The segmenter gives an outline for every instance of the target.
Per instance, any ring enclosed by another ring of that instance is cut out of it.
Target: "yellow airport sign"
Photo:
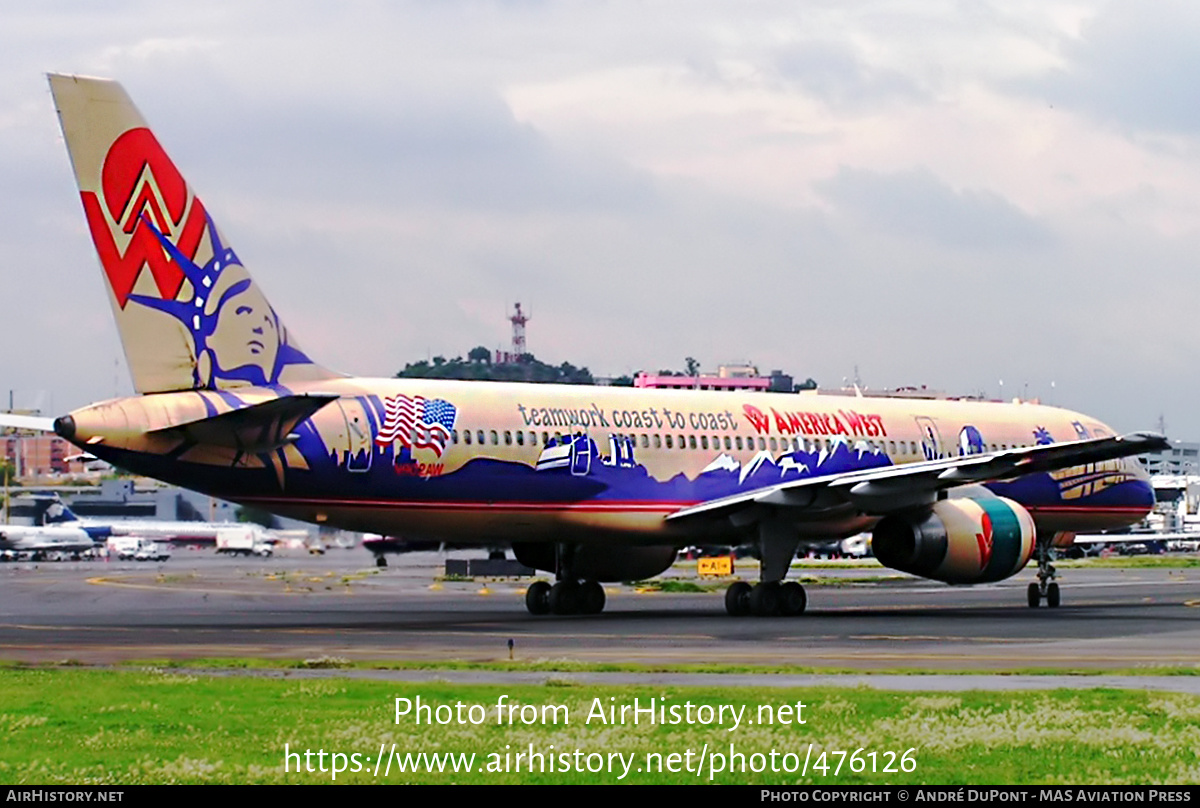
[[[703,557],[698,560],[697,569],[699,577],[722,577],[732,575],[734,568],[732,555],[728,556],[716,557]]]

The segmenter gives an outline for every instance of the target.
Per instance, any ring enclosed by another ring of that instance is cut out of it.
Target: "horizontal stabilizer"
[[[310,417],[326,405],[340,397],[336,394],[314,393],[283,396],[214,416],[152,431],[150,435],[177,436],[194,445],[208,445],[234,449],[249,454],[268,452],[285,445],[293,440],[292,432],[296,425]]]
[[[53,418],[20,415],[5,413],[0,413],[0,427],[5,427],[33,431],[54,432]]]

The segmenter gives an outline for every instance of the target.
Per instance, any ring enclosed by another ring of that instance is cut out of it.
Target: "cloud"
[[[1081,30],[1079,36],[1065,41],[1061,49],[1066,64],[1043,79],[1023,85],[1057,106],[1080,109],[1092,116],[1129,131],[1144,130],[1193,134],[1200,132],[1200,106],[1197,102],[1195,77],[1200,74],[1200,5],[1176,0],[1146,4],[1114,3],[1104,6]]]
[[[845,107],[853,109],[877,109],[880,104],[892,101],[913,101],[926,96],[913,79],[899,71],[871,65],[846,42],[815,41],[790,44],[777,52],[772,65],[781,78],[796,84],[833,107]]]
[[[955,248],[973,250],[1023,250],[1040,249],[1053,242],[1052,233],[1047,227],[994,192],[968,189],[957,191],[944,184],[927,169],[917,169],[893,173],[880,173],[843,166],[832,178],[816,183],[817,189],[841,211],[869,225]]]

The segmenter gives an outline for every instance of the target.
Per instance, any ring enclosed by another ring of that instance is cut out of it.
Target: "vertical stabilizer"
[[[280,384],[335,376],[312,362],[298,347],[201,202],[156,139],[120,84],[109,80],[51,74],[49,79],[80,192],[88,227],[96,247],[135,388],[140,393]]]

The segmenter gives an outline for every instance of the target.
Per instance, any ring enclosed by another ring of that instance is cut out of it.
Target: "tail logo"
[[[119,309],[124,311],[130,301],[169,315],[183,325],[191,338],[194,360],[192,387],[218,389],[246,384],[265,385],[280,383],[280,374],[287,366],[313,363],[289,340],[276,314],[232,250],[224,244],[214,222],[149,129],[140,127],[127,130],[110,145],[101,170],[99,192],[82,191],[82,199],[91,233]],[[149,267],[158,295],[134,292],[144,268]],[[127,234],[129,239],[122,250],[119,243]]]
[[[162,299],[172,299],[178,295],[185,277],[184,272],[163,248],[160,240],[165,233],[188,259],[195,257],[205,230],[207,217],[202,202],[189,193],[185,180],[148,128],[135,128],[125,132],[114,141],[104,160],[100,183],[103,205],[95,192],[83,191],[81,195],[88,223],[106,275],[119,307],[124,309],[143,268],[148,265]],[[128,235],[129,239],[123,251],[117,243],[116,232]]]

